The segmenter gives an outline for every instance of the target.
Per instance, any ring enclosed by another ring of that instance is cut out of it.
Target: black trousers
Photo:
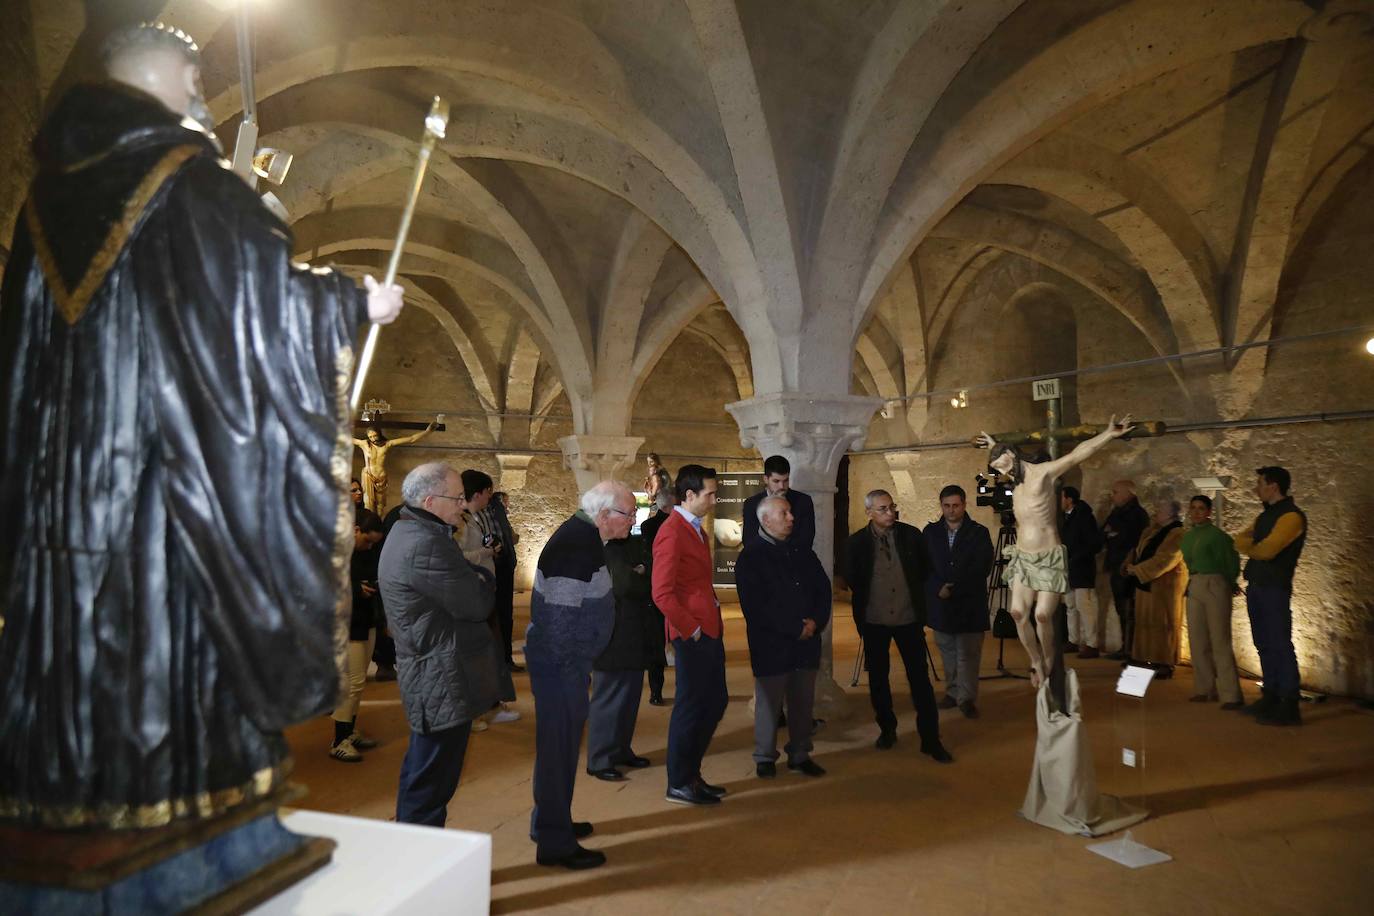
[[[425,825],[444,828],[446,820],[446,807],[457,789],[471,728],[469,722],[456,727],[424,734],[412,731],[407,751],[401,766],[396,813],[397,822]]]
[[[1114,571],[1111,575],[1111,585],[1115,609],[1119,618],[1122,635],[1122,649],[1129,656],[1133,647],[1134,615],[1136,587],[1134,578],[1122,576]]]
[[[917,731],[924,746],[939,741],[939,712],[927,669],[926,648],[922,628],[915,623],[892,627],[865,623],[863,627],[863,647],[869,678],[870,698],[877,722],[883,731],[895,731],[897,724],[889,681],[890,665],[890,645],[895,642],[904,666],[915,706]]]
[[[528,669],[535,702],[536,727],[533,784],[534,807],[531,816],[530,834],[535,837],[539,854],[556,857],[573,852],[578,846],[573,833],[571,808],[581,744],[589,708],[588,687],[590,678],[588,673],[531,664]]]
[[[656,648],[650,650],[646,666],[651,696],[657,696],[661,697],[665,683],[665,673],[666,667],[665,648],[663,644],[659,644]],[[664,621],[661,613],[654,607],[654,616],[657,621],[657,630],[660,637],[664,635]]]
[[[679,638],[673,640],[675,654],[676,690],[669,726],[667,757],[667,774],[669,787],[680,788],[691,785],[701,776],[700,767],[711,740],[728,704],[723,641],[702,634],[698,640]]]
[[[513,632],[513,610],[514,582],[516,567],[514,563],[497,563],[494,608],[499,629],[500,643],[505,658],[508,662],[512,662]]]

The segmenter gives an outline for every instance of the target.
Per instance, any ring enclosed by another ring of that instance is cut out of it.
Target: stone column
[[[762,458],[779,453],[788,459],[791,466],[791,486],[812,496],[816,512],[815,551],[825,569],[833,575],[834,538],[846,536],[847,532],[834,532],[833,504],[838,463],[849,448],[861,448],[874,413],[883,405],[882,399],[856,396],[813,395],[789,392],[765,395],[725,405],[740,426],[742,447],[756,449]],[[843,719],[847,714],[843,692],[833,680],[833,625],[824,632],[821,670],[817,685],[817,712],[822,718]]]
[[[534,456],[529,454],[498,453],[496,457],[500,468],[500,478],[498,482],[498,489],[509,492],[523,490],[527,481],[527,470]]]
[[[558,441],[563,453],[565,466],[574,473],[579,493],[583,493],[602,480],[620,479],[623,472],[635,462],[640,448],[645,441],[643,437],[631,437],[578,434],[562,437]]]

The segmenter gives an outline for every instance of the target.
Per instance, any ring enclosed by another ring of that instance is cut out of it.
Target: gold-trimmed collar
[[[58,311],[69,326],[74,324],[81,316],[119,257],[151,199],[179,167],[203,149],[196,145],[179,145],[171,149],[156,163],[131,194],[123,209],[120,219],[114,223],[74,289],[69,289],[58,267],[45,234],[32,196],[25,202],[24,215],[35,253]]]

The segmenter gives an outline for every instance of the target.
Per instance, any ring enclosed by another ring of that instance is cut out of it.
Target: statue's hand
[[[1132,422],[1132,416],[1128,414],[1123,416],[1119,423],[1118,423],[1114,414],[1109,422],[1109,428],[1112,438],[1119,438],[1131,432],[1135,427]]]
[[[974,443],[977,447],[991,449],[996,445],[994,438],[989,434],[984,431],[974,438]]]
[[[364,279],[368,302],[368,316],[371,321],[378,324],[390,324],[396,319],[403,305],[403,288],[396,284],[384,287],[369,274]]]

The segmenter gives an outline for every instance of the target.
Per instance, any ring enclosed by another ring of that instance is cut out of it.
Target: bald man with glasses
[[[870,698],[880,730],[875,746],[881,751],[894,747],[897,727],[889,681],[891,643],[896,643],[912,691],[922,752],[943,764],[954,760],[940,741],[938,712],[934,692],[928,676],[923,628],[925,621],[924,585],[931,570],[923,536],[917,529],[897,520],[897,507],[887,490],[873,490],[864,497],[869,524],[851,535],[846,546],[844,576],[852,591],[853,617],[863,643],[869,676]]]

